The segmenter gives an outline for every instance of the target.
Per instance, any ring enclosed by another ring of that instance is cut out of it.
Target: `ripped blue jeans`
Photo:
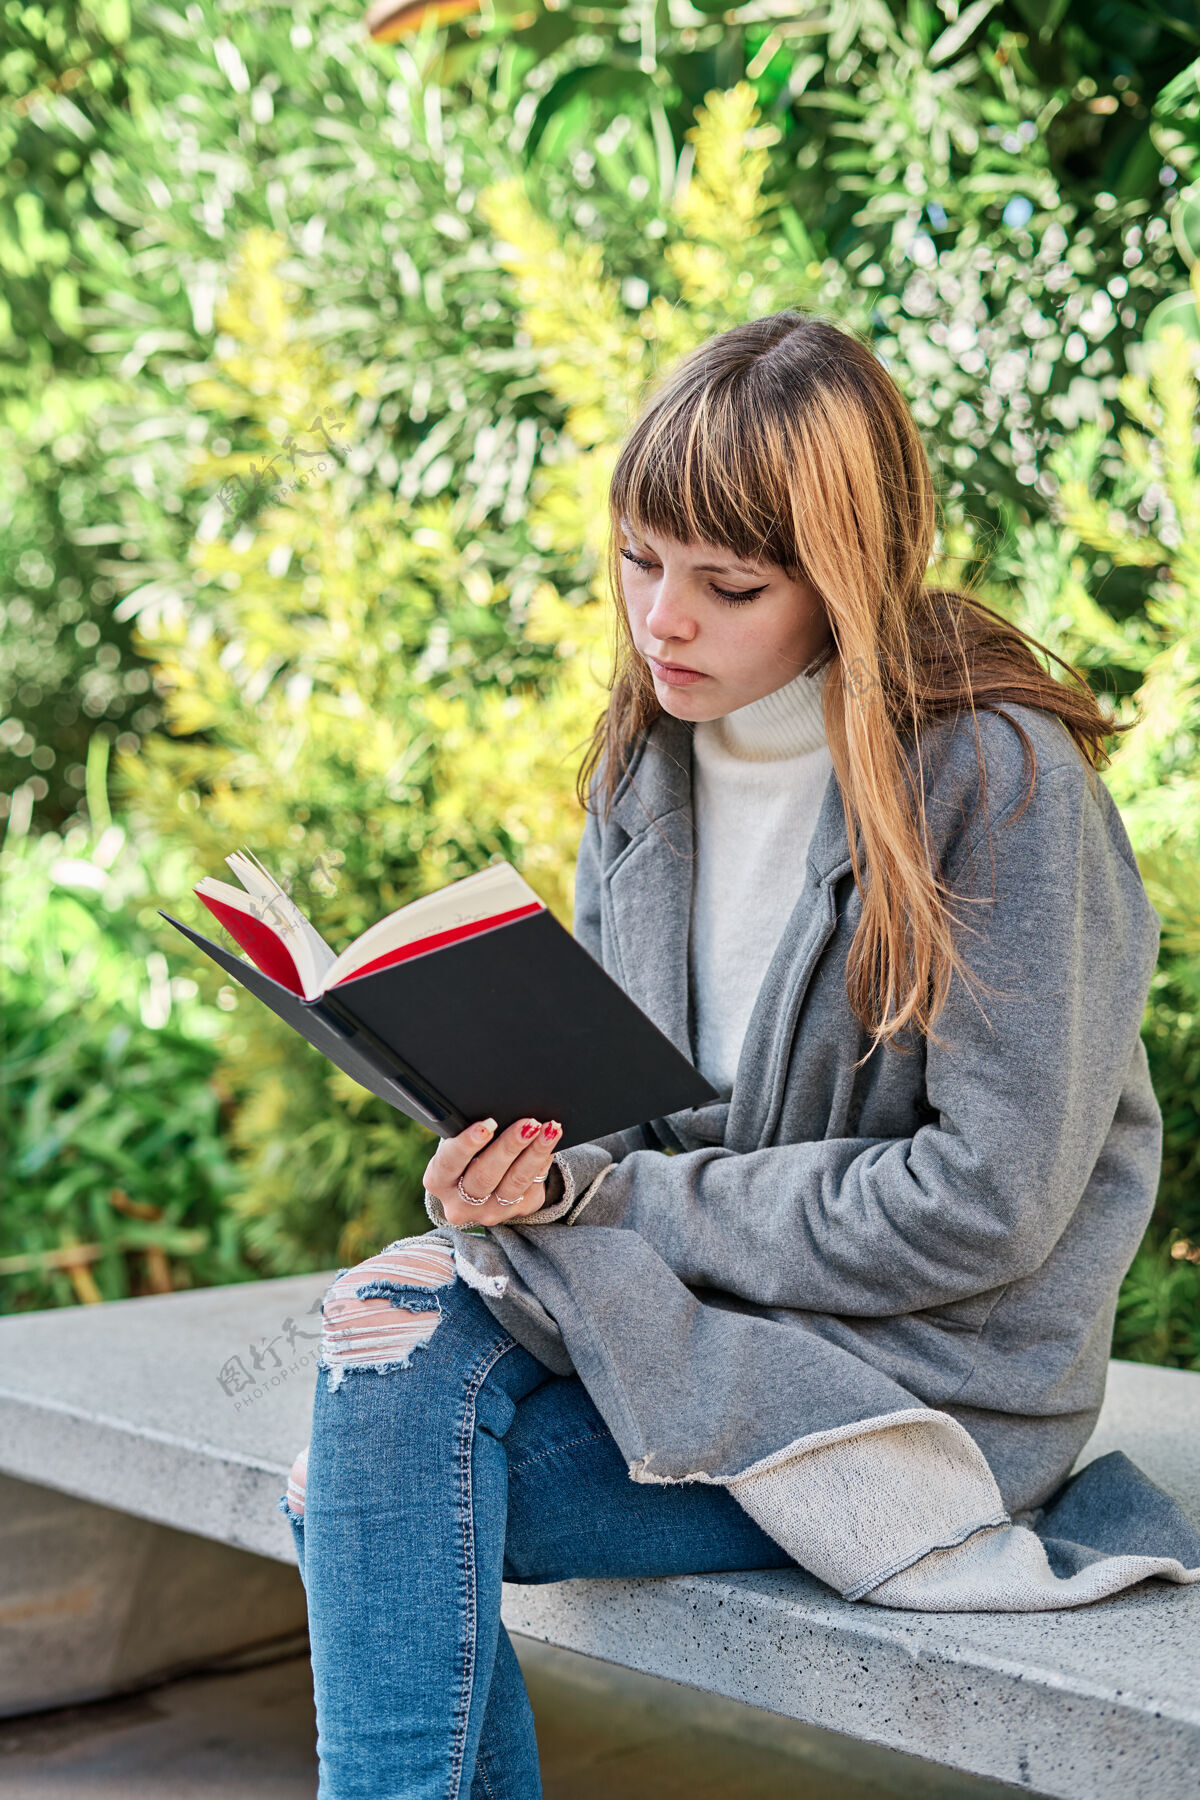
[[[632,1577],[790,1566],[785,1554],[719,1486],[633,1484],[620,1451],[578,1379],[555,1376],[500,1328],[478,1295],[455,1277],[445,1244],[429,1236],[400,1242],[338,1277],[324,1298],[325,1323],[309,1450],[301,1454],[280,1505],[293,1531],[308,1607],[320,1767],[318,1800],[536,1800],[541,1793],[533,1720],[520,1669],[500,1619],[501,1581],[549,1583],[575,1577]]]

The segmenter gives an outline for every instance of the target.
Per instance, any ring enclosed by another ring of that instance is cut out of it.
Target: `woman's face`
[[[675,717],[693,721],[716,719],[780,688],[801,672],[830,640],[828,621],[816,591],[807,582],[791,579],[777,564],[741,562],[725,549],[701,543],[684,544],[664,537],[639,537],[626,527],[622,546],[624,595],[635,645],[651,669],[660,706]]]

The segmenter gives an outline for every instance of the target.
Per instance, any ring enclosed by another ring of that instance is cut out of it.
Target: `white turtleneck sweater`
[[[764,975],[800,894],[807,852],[832,767],[822,721],[823,671],[813,677],[801,675],[774,692],[716,720],[698,723],[693,730],[696,842],[690,960],[695,1009],[696,1059],[701,1072],[723,1093],[731,1088],[746,1030]]]

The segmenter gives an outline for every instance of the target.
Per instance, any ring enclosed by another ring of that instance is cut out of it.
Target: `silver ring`
[[[456,1182],[456,1189],[461,1199],[469,1205],[478,1207],[485,1204],[495,1196],[490,1193],[478,1198],[466,1192],[463,1186],[461,1175]]]
[[[543,1177],[537,1177],[531,1178],[531,1185],[538,1184],[544,1185],[547,1179],[544,1175]]]
[[[516,1205],[525,1197],[523,1193],[510,1200],[505,1200],[497,1193],[492,1196],[500,1207],[511,1207]]]

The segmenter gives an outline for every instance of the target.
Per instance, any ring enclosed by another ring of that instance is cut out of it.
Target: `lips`
[[[707,678],[703,672],[676,665],[662,662],[652,656],[647,655],[647,660],[656,679],[668,685],[689,685]]]

